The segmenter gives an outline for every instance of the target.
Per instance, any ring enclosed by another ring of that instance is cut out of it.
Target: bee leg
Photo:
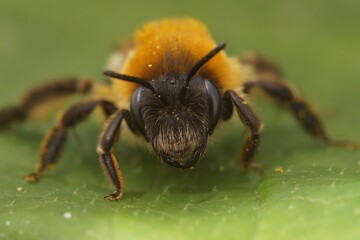
[[[252,162],[259,145],[260,141],[260,135],[263,127],[262,123],[251,107],[246,100],[237,95],[233,90],[227,90],[224,96],[224,105],[223,112],[225,112],[225,116],[223,113],[223,119],[227,119],[232,111],[233,105],[234,105],[242,122],[243,122],[250,131],[250,135],[246,139],[243,147],[242,154],[242,163],[243,167],[247,170],[253,170],[261,174],[263,173],[263,169],[262,165]]]
[[[246,82],[244,86],[244,92],[248,93],[255,87],[259,88],[271,97],[291,110],[298,121],[307,132],[314,137],[322,140],[326,143],[330,145],[349,148],[350,149],[358,148],[356,144],[351,142],[334,140],[329,137],[320,118],[306,101],[301,96],[295,88],[285,81],[276,65],[269,60],[257,54],[249,54],[243,62],[245,66],[251,66],[255,71],[255,80]]]
[[[0,110],[0,130],[3,129],[7,128],[9,126],[14,123],[21,122],[22,122],[26,119],[27,115],[23,108],[19,106],[13,106],[5,108],[4,108]]]
[[[38,160],[38,164],[34,172],[24,177],[26,181],[31,182],[37,181],[40,176],[46,170],[54,166],[63,147],[66,141],[68,129],[75,127],[79,123],[86,119],[96,106],[100,105],[103,108],[104,112],[110,114],[115,111],[115,106],[109,102],[102,100],[98,100],[96,101],[86,102],[84,103],[76,104],[66,110],[61,117],[58,122],[47,134],[44,138],[41,144],[40,149],[40,155]]]
[[[115,156],[112,152],[115,142],[116,143],[119,133],[121,124],[123,119],[125,118],[129,126],[129,111],[125,110],[120,110],[110,117],[107,122],[103,131],[100,136],[97,148],[97,150],[100,159],[100,163],[103,168],[106,175],[112,184],[115,190],[115,192],[104,197],[110,201],[115,201],[121,198],[124,190],[124,185],[122,175],[120,171],[118,163]]]
[[[48,103],[48,101],[70,95],[76,93],[81,93],[85,94],[89,92],[92,88],[92,81],[88,79],[84,78],[62,78],[64,79],[55,80],[29,90],[24,96],[20,104],[16,106],[11,106],[0,110],[0,130],[8,127],[14,123],[22,122],[26,120],[34,109],[39,106]]]

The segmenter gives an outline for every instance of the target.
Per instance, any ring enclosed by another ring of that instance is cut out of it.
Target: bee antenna
[[[221,43],[219,44],[207,54],[202,58],[192,67],[188,73],[187,77],[185,81],[185,84],[182,91],[181,96],[182,94],[182,99],[185,95],[185,93],[189,87],[189,83],[192,78],[200,69],[203,65],[204,65],[218,53],[227,46],[226,45],[225,43]]]
[[[105,75],[109,77],[131,82],[136,83],[144,87],[149,89],[155,94],[157,94],[156,90],[154,88],[149,82],[149,81],[144,79],[132,76],[122,74],[114,72],[110,70],[107,70],[103,72],[104,74]]]

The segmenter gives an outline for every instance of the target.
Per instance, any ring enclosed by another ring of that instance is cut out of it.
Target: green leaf
[[[124,199],[111,203],[102,198],[113,190],[101,170],[95,150],[101,122],[91,119],[77,128],[81,143],[71,136],[56,168],[45,175],[38,184],[26,184],[21,178],[34,168],[42,135],[54,123],[55,117],[43,122],[32,122],[0,132],[0,239],[216,239],[357,239],[360,234],[360,152],[343,149],[330,148],[306,135],[289,113],[276,107],[267,99],[254,99],[253,103],[265,124],[261,147],[255,160],[265,166],[265,176],[242,172],[238,161],[244,137],[242,125],[235,119],[218,130],[210,142],[205,156],[194,170],[181,171],[162,165],[151,152],[139,146],[122,141],[118,144],[117,153],[126,186]],[[251,1],[214,4],[204,1],[182,1],[178,3],[143,2],[141,7],[132,1],[111,1],[85,4],[68,0],[59,2],[40,1],[22,2],[4,0],[0,12],[0,107],[15,103],[27,88],[48,78],[70,74],[91,76],[102,81],[101,71],[112,44],[119,38],[123,39],[145,21],[166,16],[194,15],[208,24],[216,39],[227,42],[229,55],[239,55],[247,49],[255,49],[272,56],[281,64],[288,79],[295,84],[320,113],[330,134],[339,139],[360,140],[360,117],[358,102],[360,71],[358,65],[360,53],[358,25],[360,21],[358,11],[360,4],[349,1],[339,3],[326,1],[289,3],[283,1],[259,2]]]

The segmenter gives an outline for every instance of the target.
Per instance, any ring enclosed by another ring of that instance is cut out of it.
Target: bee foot
[[[250,163],[249,165],[245,166],[245,171],[253,171],[259,174],[260,175],[264,175],[264,168],[262,164],[254,163]]]
[[[356,142],[336,140],[329,140],[327,143],[331,146],[337,147],[344,148],[348,150],[355,150],[359,148],[359,146]]]
[[[110,194],[104,197],[104,199],[107,199],[109,201],[117,201],[122,198],[122,193],[120,192],[115,192],[117,193]]]
[[[38,182],[38,174],[36,173],[31,173],[31,174],[24,176],[24,180],[27,182],[31,183]]]

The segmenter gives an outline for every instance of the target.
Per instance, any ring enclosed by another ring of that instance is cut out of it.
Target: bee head
[[[188,74],[169,74],[153,81],[149,81],[125,75],[118,74],[110,71],[104,72],[108,76],[139,83],[141,85],[135,91],[132,96],[130,108],[133,122],[138,131],[143,135],[145,139],[151,143],[157,155],[164,163],[177,168],[186,169],[191,167],[200,159],[206,148],[208,136],[211,135],[219,119],[221,108],[221,96],[219,90],[211,81],[195,75],[200,68],[217,53],[226,46],[222,43],[205,56],[196,64],[192,68]]]

